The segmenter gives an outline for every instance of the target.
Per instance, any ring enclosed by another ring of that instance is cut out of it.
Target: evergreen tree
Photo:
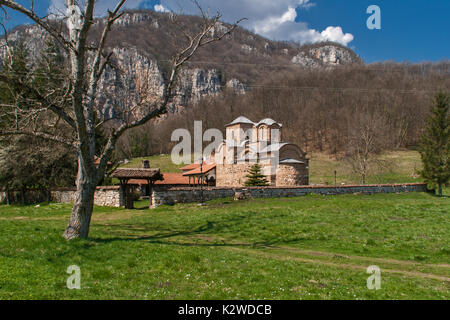
[[[423,164],[422,176],[429,185],[438,186],[438,194],[442,197],[442,186],[448,183],[450,178],[450,161],[449,157],[450,153],[450,119],[449,115],[450,99],[449,95],[445,92],[441,92],[436,95],[434,105],[431,109],[431,113],[428,119],[427,125],[421,139],[420,148],[420,152]]]
[[[76,174],[76,157],[73,149],[65,145],[30,136],[0,136],[0,187],[9,190],[21,190],[32,189],[49,190],[54,187],[65,186],[73,186]],[[47,45],[40,59],[33,64],[25,45],[20,43],[8,48],[8,55],[4,60],[0,71],[2,75],[33,87],[50,100],[55,101],[61,97],[67,90],[64,85],[65,76],[63,58],[55,44],[47,41]],[[40,110],[42,106],[27,98],[27,90],[19,85],[15,85],[0,81],[0,107],[3,113],[10,116],[0,118],[0,130],[14,130],[17,124],[26,119],[27,114],[18,112],[11,106],[20,104],[21,110]],[[50,132],[57,129],[61,134],[66,128],[57,124],[60,123],[52,113],[39,112],[40,130]],[[31,120],[29,125],[36,125]]]
[[[269,184],[265,176],[261,173],[261,169],[260,165],[256,163],[250,168],[249,173],[249,174],[245,176],[249,179],[245,182],[245,186],[268,186]]]

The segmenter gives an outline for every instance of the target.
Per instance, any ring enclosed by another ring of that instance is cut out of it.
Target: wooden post
[[[151,210],[153,203],[152,195],[153,191],[153,187],[154,181],[152,180],[148,180],[149,192],[149,207]]]
[[[125,208],[128,209],[133,209],[134,207],[133,200],[133,196],[131,193],[131,187],[132,186],[128,185],[128,179],[121,179],[120,184],[123,191],[124,205]]]

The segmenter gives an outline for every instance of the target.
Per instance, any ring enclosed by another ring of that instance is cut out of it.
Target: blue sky
[[[391,60],[417,62],[450,59],[450,18],[450,0],[431,0],[427,2],[422,0],[226,0],[199,0],[202,6],[214,12],[219,9],[227,23],[243,17],[248,17],[245,27],[259,34],[275,40],[293,40],[301,43],[331,40],[339,42],[353,49],[367,62]],[[151,8],[159,11],[166,10],[195,14],[195,9],[188,0],[128,0],[128,8]],[[365,24],[369,16],[365,11],[369,5],[378,5],[381,10],[381,30],[369,30]],[[52,8],[63,8],[64,0],[37,0],[35,6],[38,14],[45,15]],[[28,22],[22,15],[11,12],[8,27]],[[101,15],[106,9],[115,5],[116,0],[99,0],[97,15]],[[30,0],[18,0],[23,4],[28,5]]]

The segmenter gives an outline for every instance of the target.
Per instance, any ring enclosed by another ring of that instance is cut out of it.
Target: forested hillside
[[[195,120],[204,120],[203,129],[214,128],[224,129],[224,125],[240,115],[244,115],[256,121],[270,116],[284,125],[283,139],[298,144],[307,151],[315,150],[344,155],[356,148],[365,132],[371,139],[371,152],[403,148],[416,145],[434,94],[440,89],[450,90],[450,62],[413,64],[383,63],[367,65],[350,49],[334,43],[321,43],[302,46],[292,43],[271,41],[239,27],[223,40],[198,51],[179,76],[175,95],[168,116],[134,130],[121,138],[116,158],[135,157],[169,152],[174,144],[169,142],[172,131],[177,128],[191,129]],[[136,105],[135,112],[139,112],[138,100],[157,100],[163,92],[169,60],[175,51],[187,41],[184,33],[195,32],[201,18],[193,16],[178,16],[150,11],[129,11],[117,21],[107,45],[113,54],[116,68],[108,67],[101,81],[96,103],[103,120],[113,118],[125,108]],[[9,34],[10,45],[24,43],[32,56],[37,56],[48,39],[38,26],[21,26]],[[104,21],[99,19],[91,36],[96,38]],[[212,32],[219,34],[229,25],[219,24]],[[7,46],[3,46],[2,57]]]
[[[342,155],[349,151],[363,134],[369,134],[373,139],[373,152],[416,146],[434,95],[438,89],[450,90],[450,62],[437,63],[409,64],[383,63],[366,65],[352,65],[329,69],[316,69],[293,67],[281,69],[277,72],[267,73],[266,80],[249,86],[249,90],[244,96],[229,90],[215,97],[205,98],[184,112],[173,116],[156,126],[151,124],[130,133],[122,143],[122,156],[136,156],[151,153],[168,153],[173,145],[169,144],[171,132],[176,128],[192,129],[194,120],[202,120],[204,130],[211,128],[225,129],[223,126],[242,114],[256,122],[268,116],[283,124],[283,140],[296,143],[307,151],[313,150],[329,152]],[[150,133],[149,138],[145,141],[140,138],[146,133]],[[263,65],[253,65],[252,68],[264,68]]]

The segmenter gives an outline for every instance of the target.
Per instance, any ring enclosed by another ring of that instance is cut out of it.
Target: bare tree
[[[352,171],[361,176],[361,183],[366,184],[367,177],[369,170],[376,160],[373,156],[380,151],[379,134],[383,129],[382,119],[376,115],[371,115],[367,112],[359,115],[356,122],[353,125],[350,130],[349,142],[347,147],[346,158],[347,162],[351,165]]]
[[[32,99],[46,112],[51,111],[59,121],[64,121],[74,132],[73,140],[59,136],[57,132],[40,131],[31,125],[21,127],[17,125],[9,130],[1,129],[0,135],[31,135],[76,146],[78,160],[77,191],[70,219],[64,234],[65,239],[88,238],[91,216],[93,211],[94,195],[97,184],[103,179],[107,165],[111,158],[118,140],[127,130],[137,127],[167,112],[167,105],[171,100],[180,68],[202,47],[222,39],[236,28],[239,21],[220,34],[213,32],[221,17],[220,12],[211,18],[202,10],[196,1],[194,1],[202,14],[202,23],[195,34],[184,33],[187,44],[173,56],[161,99],[153,104],[138,106],[146,112],[137,117],[126,116],[115,119],[118,124],[110,128],[106,143],[100,156],[100,162],[97,167],[94,163],[96,144],[96,127],[106,123],[96,123],[96,99],[99,82],[107,66],[111,64],[113,53],[107,51],[105,45],[113,25],[122,15],[121,11],[127,0],[120,0],[114,9],[108,12],[103,24],[103,32],[95,44],[88,40],[92,26],[98,22],[94,18],[95,0],[86,0],[81,10],[74,0],[66,0],[69,36],[48,19],[40,17],[35,13],[33,4],[30,10],[13,0],[0,0],[0,9],[8,8],[19,12],[31,19],[59,43],[69,57],[69,75],[66,95],[57,102],[51,100],[26,83],[21,83],[20,79],[1,76],[0,80],[27,88],[28,99]],[[147,103],[144,98],[140,103]],[[16,104],[15,109],[21,108]]]

